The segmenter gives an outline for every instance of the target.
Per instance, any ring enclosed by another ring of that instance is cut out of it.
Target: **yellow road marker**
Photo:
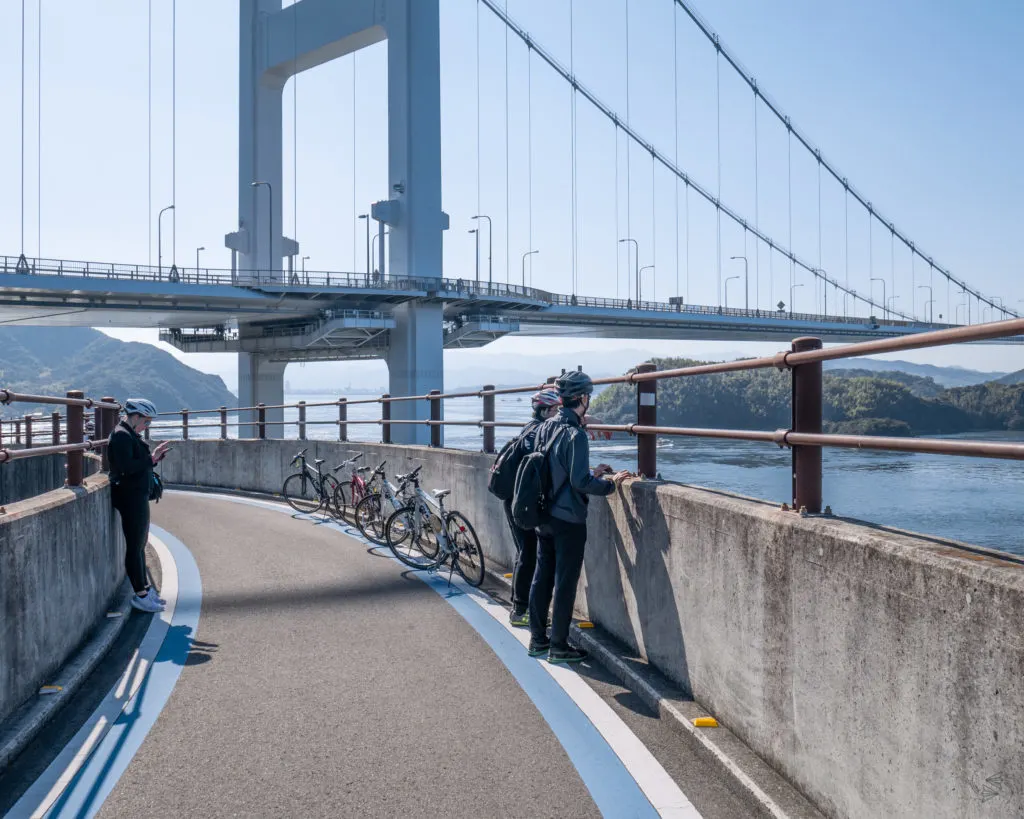
[[[63,686],[53,685],[44,685],[39,690],[39,695],[49,695],[58,693],[63,690]]]
[[[594,628],[594,624],[589,621],[582,621],[578,623],[578,627],[582,629],[590,629]]]
[[[513,574],[511,573],[506,573],[502,576],[507,579],[513,577]]]
[[[710,728],[719,727],[716,719],[712,717],[700,717],[694,719],[693,723],[695,727],[708,727]]]

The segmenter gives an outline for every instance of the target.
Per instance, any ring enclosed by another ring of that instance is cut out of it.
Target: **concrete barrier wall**
[[[0,465],[0,505],[12,503],[44,493],[63,486],[66,477],[65,456],[60,454],[16,460]]]
[[[1020,559],[840,519],[804,518],[762,502],[679,485],[633,482],[608,499],[592,503],[586,562],[578,599],[578,610],[657,665],[806,793],[827,815],[835,817],[1006,817],[1024,815],[1024,568]],[[485,491],[490,455],[413,447],[308,442],[311,456],[325,457],[332,466],[353,451],[364,451],[366,464],[387,457],[390,474],[422,462],[425,486],[452,488],[451,505],[468,513],[493,564],[509,567],[514,552],[497,502]],[[178,443],[163,472],[169,482],[279,492],[297,441],[191,441]]]
[[[34,692],[69,657],[103,617],[109,601],[124,577],[124,545],[119,522],[111,508],[108,480],[105,475],[93,475],[79,489],[58,489],[21,502],[9,503],[0,518],[0,659],[0,722]]]

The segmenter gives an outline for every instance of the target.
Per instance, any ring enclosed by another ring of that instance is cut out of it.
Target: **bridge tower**
[[[391,276],[440,277],[442,273],[442,232],[449,225],[441,207],[441,154],[439,0],[302,0],[282,10],[282,0],[240,0],[239,99],[239,229],[226,236],[226,245],[234,251],[237,271],[268,271],[260,275],[273,279],[281,276],[283,250],[297,252],[296,243],[282,236],[282,96],[286,81],[299,73],[386,39],[388,43],[389,186],[387,198],[373,205],[373,218],[388,225]],[[443,387],[442,307],[436,304],[397,307],[387,357],[391,395],[423,394]],[[272,361],[260,353],[239,353],[239,400],[242,406],[282,403],[285,361]],[[393,406],[393,419],[427,419],[427,402],[400,402]],[[429,428],[398,424],[394,429],[395,441],[428,443]],[[281,420],[281,411],[268,412],[268,420]]]

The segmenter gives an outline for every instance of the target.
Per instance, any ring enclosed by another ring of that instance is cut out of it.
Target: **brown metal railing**
[[[20,393],[0,388],[0,404],[24,403],[60,405],[66,407],[66,415],[55,410],[49,418],[49,429],[44,429],[45,416],[26,415],[21,419],[0,419],[0,463],[29,458],[60,454],[66,454],[67,486],[81,486],[84,472],[83,452],[95,450],[102,450],[103,470],[107,470],[106,440],[115,423],[121,407],[112,396],[99,400],[87,398],[81,390],[68,391],[64,397]],[[86,440],[86,410],[92,410],[92,440]],[[40,442],[48,439],[50,444],[39,446]],[[61,443],[62,434],[66,442]]]
[[[824,349],[819,338],[797,338],[789,349],[772,356],[657,371],[652,363],[644,363],[623,376],[595,379],[595,385],[636,384],[637,394],[637,422],[628,424],[588,424],[591,432],[625,433],[637,438],[637,465],[640,476],[657,477],[657,436],[682,436],[763,442],[791,448],[793,461],[792,508],[816,514],[822,507],[822,447],[834,447],[1024,460],[1024,444],[832,434],[822,433],[822,361],[1010,337],[1024,333],[1024,318],[986,324],[942,329],[917,335],[869,341]],[[181,417],[183,437],[188,437],[189,415],[220,413],[220,422],[192,426],[220,426],[221,438],[227,438],[227,427],[255,424],[259,438],[265,438],[267,427],[298,424],[299,439],[305,439],[308,424],[337,425],[339,440],[346,441],[349,424],[380,424],[382,443],[390,443],[393,425],[419,425],[431,428],[431,446],[440,446],[442,426],[474,426],[483,429],[483,450],[494,453],[496,427],[521,427],[524,423],[495,421],[495,396],[533,392],[554,381],[554,376],[544,383],[498,389],[488,384],[480,390],[445,393],[435,390],[423,395],[399,396],[386,395],[363,399],[272,405],[232,409],[186,410],[161,415]],[[771,431],[671,427],[657,425],[657,382],[661,380],[769,368],[790,371],[792,379],[791,428]],[[482,419],[478,421],[442,421],[442,400],[473,397],[482,398]],[[429,419],[392,419],[391,404],[412,401],[428,401]],[[347,419],[347,407],[359,404],[380,404],[381,418],[356,420]],[[306,420],[306,407],[338,406],[338,420]],[[298,421],[267,421],[267,409],[299,409]],[[256,412],[256,422],[227,422],[227,412]]]

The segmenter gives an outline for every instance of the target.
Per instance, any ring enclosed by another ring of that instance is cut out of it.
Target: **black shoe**
[[[564,648],[550,648],[548,655],[548,662],[554,664],[562,664],[579,663],[588,657],[588,653],[584,650],[569,646]]]
[[[514,627],[529,627],[529,614],[527,610],[523,609],[513,609],[509,617],[510,624]]]
[[[529,656],[534,657],[541,656],[548,653],[550,648],[550,641],[547,639],[539,640],[536,638],[531,638],[528,650]]]

